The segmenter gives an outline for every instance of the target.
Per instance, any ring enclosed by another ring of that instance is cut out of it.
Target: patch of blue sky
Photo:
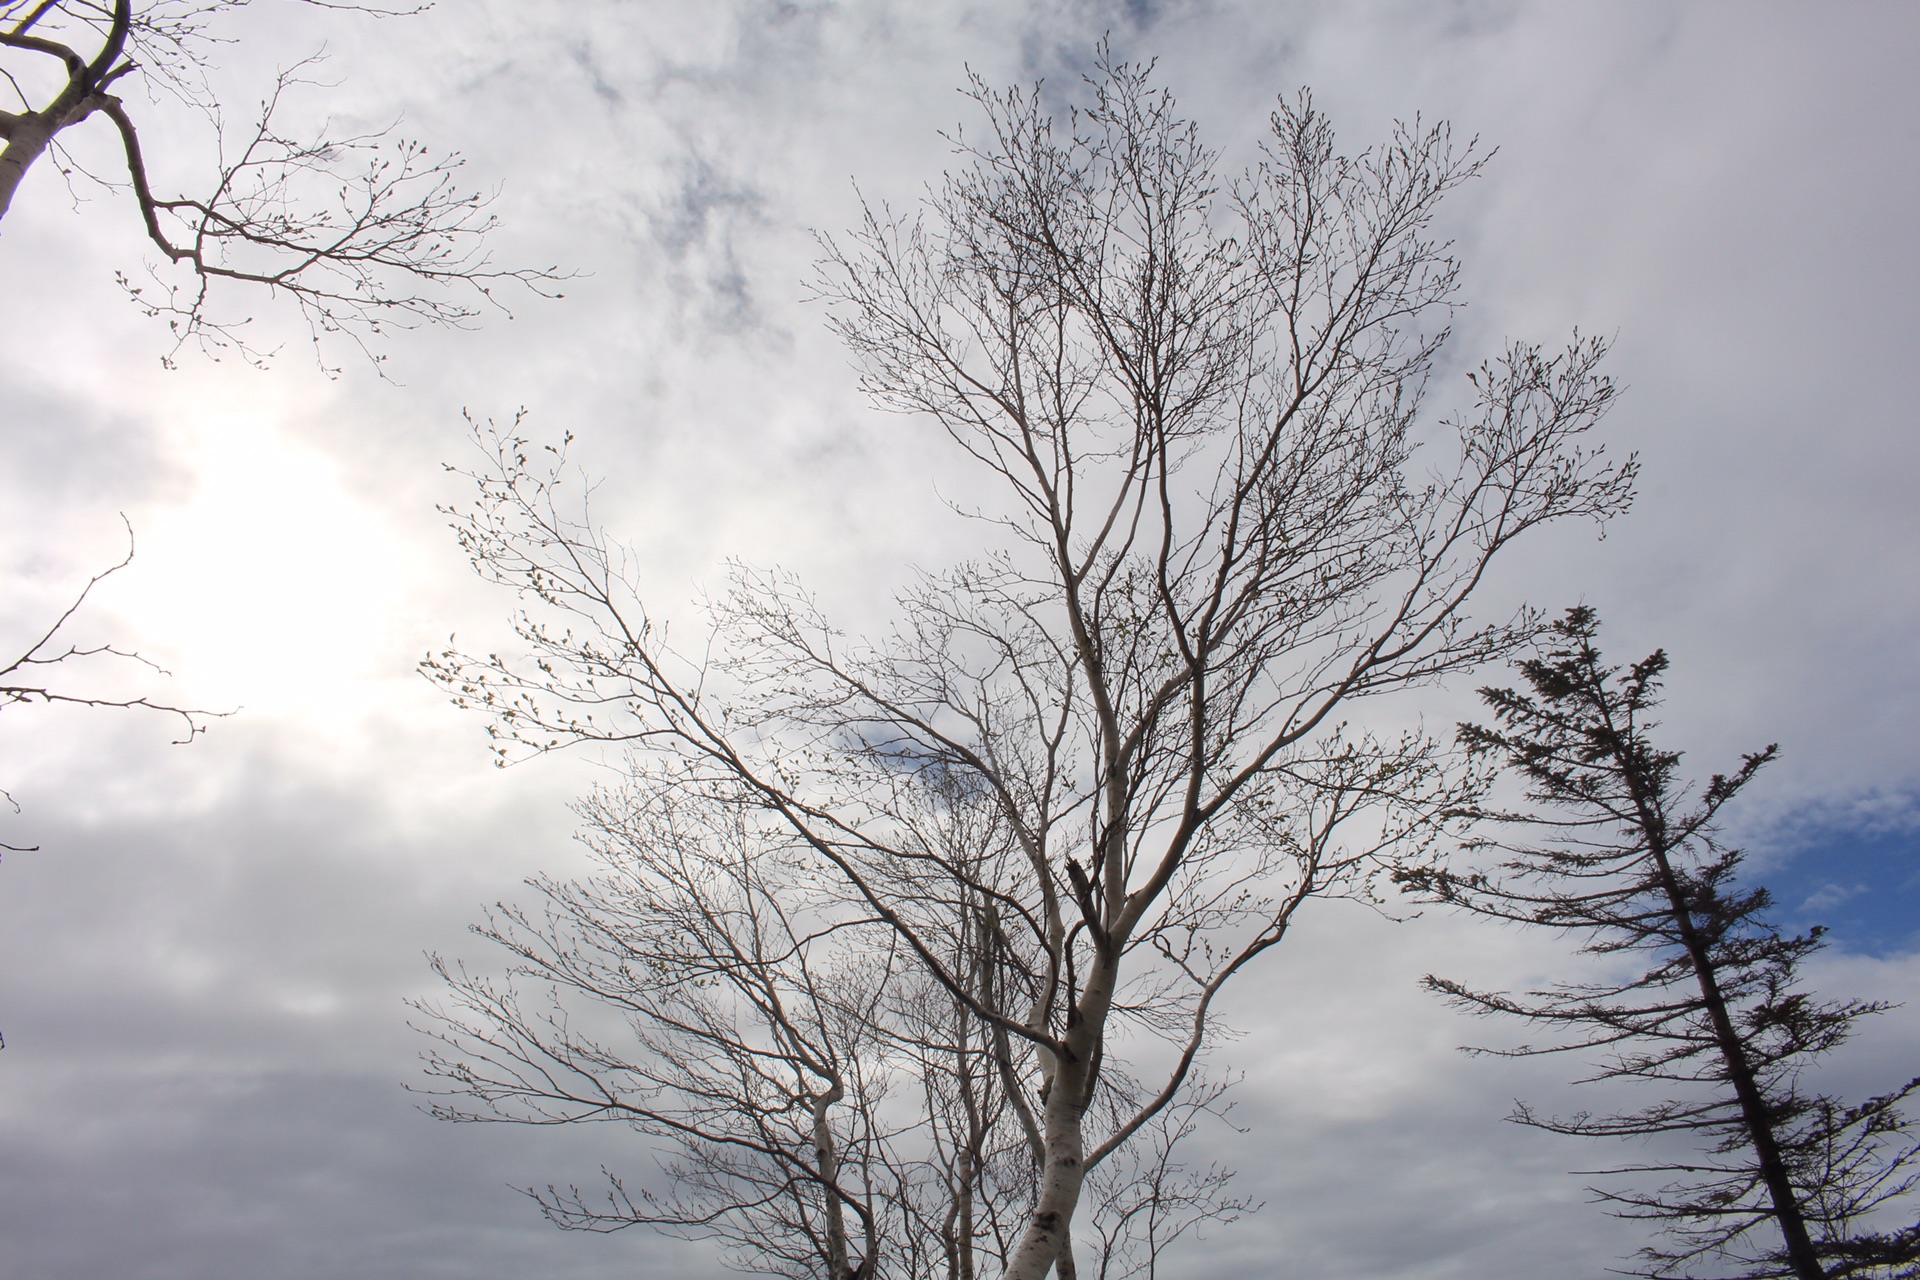
[[[1864,804],[1812,807],[1780,826],[1774,838],[1761,841],[1765,854],[1750,864],[1749,883],[1765,884],[1775,898],[1773,917],[1777,924],[1796,931],[1819,925],[1828,928],[1828,942],[1838,950],[1880,957],[1920,950],[1920,796],[1878,797]]]

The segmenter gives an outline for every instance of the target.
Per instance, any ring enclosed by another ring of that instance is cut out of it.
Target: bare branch
[[[53,683],[54,675],[69,675],[96,659],[130,663],[162,676],[171,674],[136,651],[121,649],[110,644],[81,645],[64,640],[63,635],[99,584],[130,566],[135,550],[131,524],[127,524],[128,550],[118,562],[93,575],[71,601],[25,649],[0,665],[0,710],[17,705],[70,705],[94,708],[151,711],[176,720],[180,726],[175,745],[188,743],[205,731],[206,721],[232,714],[156,701],[149,695],[107,695]],[[15,812],[20,811],[10,795],[0,792]],[[12,845],[0,844],[0,848],[23,852]]]
[[[317,56],[280,72],[248,132],[228,137],[203,76],[209,49],[221,41],[208,24],[245,0],[116,0],[111,10],[78,0],[1,12],[0,49],[60,58],[67,81],[53,98],[37,106],[8,72],[25,110],[7,115],[0,131],[0,218],[26,172],[62,133],[99,114],[109,120],[121,138],[126,179],[150,240],[164,258],[140,285],[118,276],[129,297],[149,315],[165,319],[176,340],[167,364],[189,343],[213,355],[230,349],[256,365],[272,355],[247,341],[248,317],[234,315],[225,296],[237,287],[263,288],[271,298],[290,298],[305,320],[323,369],[328,346],[342,340],[380,367],[381,338],[425,323],[464,327],[488,310],[511,316],[503,288],[554,298],[569,271],[495,265],[486,245],[497,224],[489,209],[495,195],[459,187],[459,154],[431,155],[424,144],[398,136],[394,128],[346,137],[322,130],[308,139],[287,130],[280,117],[292,91],[330,88],[311,76]],[[132,111],[113,88],[138,74],[209,120],[223,155],[198,193],[174,195],[156,191]],[[419,13],[426,5],[306,2],[313,6],[386,18]],[[27,29],[60,31],[66,42]]]

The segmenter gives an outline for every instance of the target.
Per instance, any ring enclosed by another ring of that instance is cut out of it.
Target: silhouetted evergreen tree
[[[1478,991],[1429,975],[1428,987],[1474,1013],[1514,1015],[1555,1033],[1550,1043],[1488,1052],[1510,1057],[1598,1049],[1600,1058],[1588,1080],[1638,1079],[1660,1087],[1661,1100],[1624,1114],[1545,1117],[1520,1103],[1512,1119],[1551,1132],[1596,1137],[1682,1136],[1693,1150],[1605,1171],[1666,1178],[1656,1191],[1594,1190],[1623,1216],[1664,1223],[1665,1243],[1641,1251],[1642,1274],[1673,1278],[1703,1264],[1744,1280],[1920,1277],[1920,1225],[1892,1231],[1867,1230],[1867,1216],[1920,1180],[1919,1150],[1899,1106],[1920,1080],[1855,1107],[1803,1088],[1805,1067],[1845,1039],[1856,1021],[1887,1006],[1859,1001],[1821,1002],[1799,989],[1797,968],[1824,945],[1821,929],[1789,936],[1767,921],[1769,893],[1737,883],[1742,854],[1716,842],[1714,817],[1777,752],[1771,745],[1698,790],[1677,774],[1681,756],[1650,741],[1667,656],[1660,651],[1627,669],[1605,666],[1595,645],[1597,615],[1585,607],[1569,610],[1534,658],[1519,664],[1530,691],[1483,689],[1497,726],[1461,725],[1462,743],[1526,780],[1529,811],[1477,813],[1492,833],[1469,844],[1503,859],[1489,872],[1465,875],[1429,867],[1400,877],[1416,892],[1492,917],[1570,931],[1593,956],[1632,953],[1645,967],[1612,981],[1567,983],[1520,994]]]

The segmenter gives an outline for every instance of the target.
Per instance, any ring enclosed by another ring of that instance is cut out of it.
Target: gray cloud
[[[689,153],[676,167],[676,184],[666,198],[646,215],[649,233],[668,263],[667,286],[679,312],[713,335],[743,337],[763,322],[736,244],[739,231],[764,222],[769,195],[726,173],[707,157]]]
[[[394,388],[357,371],[329,384],[290,357],[271,375],[199,364],[162,378],[156,336],[108,288],[114,253],[141,253],[109,205],[21,204],[0,247],[0,531],[10,564],[91,565],[78,534],[125,506],[143,531],[196,518],[212,421],[319,450],[390,543],[351,551],[338,505],[303,514],[298,473],[259,530],[355,568],[307,586],[303,608],[257,633],[309,664],[300,700],[278,694],[271,651],[252,667],[244,715],[179,751],[128,721],[92,718],[0,724],[0,777],[28,806],[9,826],[45,849],[0,863],[0,1226],[14,1267],[44,1277],[479,1277],[704,1274],[698,1248],[555,1233],[509,1187],[649,1166],[626,1134],[436,1126],[400,1088],[416,1074],[401,998],[426,993],[425,949],[474,956],[462,926],[527,873],[573,867],[563,802],[583,776],[554,760],[494,775],[469,724],[415,688],[407,663],[453,629],[486,648],[509,603],[472,587],[430,507],[461,495],[433,464],[461,458],[459,407],[575,432],[608,522],[634,541],[650,598],[680,614],[728,553],[790,565],[857,624],[885,615],[884,583],[974,550],[975,534],[927,499],[945,455],[923,424],[868,414],[802,291],[813,229],[852,221],[850,179],[904,207],[949,159],[935,131],[963,117],[959,75],[1068,81],[1105,29],[1127,57],[1160,54],[1165,78],[1231,156],[1244,156],[1276,94],[1309,82],[1355,148],[1419,109],[1504,148],[1452,213],[1468,276],[1454,353],[1463,366],[1511,337],[1617,332],[1616,371],[1629,388],[1607,437],[1647,461],[1643,503],[1602,542],[1568,530],[1511,563],[1486,604],[1595,602],[1622,660],[1664,644],[1676,658],[1667,732],[1703,772],[1776,738],[1788,754],[1742,818],[1757,833],[1906,818],[1914,771],[1918,435],[1904,372],[1920,328],[1920,252],[1911,235],[1920,19],[1895,8],[1464,5],[871,3],[829,5],[483,4],[344,36],[334,48],[341,112],[392,114],[504,180],[505,253],[582,268],[568,300],[468,334],[414,336],[397,347]],[[1426,969],[1516,985],[1554,973],[1565,958],[1509,934],[1435,917],[1400,926],[1329,906],[1283,947],[1238,1009],[1242,1135],[1209,1137],[1267,1209],[1196,1246],[1178,1272],[1516,1279],[1602,1271],[1637,1238],[1587,1204],[1570,1169],[1604,1159],[1499,1122],[1513,1096],[1569,1101],[1552,1071],[1464,1060],[1452,1046],[1484,1035],[1414,989]],[[1818,972],[1830,993],[1909,1000],[1828,1068],[1853,1093],[1885,1087],[1917,1051],[1914,958],[1835,955]],[[155,537],[147,599],[195,599],[247,622],[275,581],[208,583]],[[291,642],[383,600],[355,654]],[[1421,702],[1434,726],[1474,712],[1470,690]],[[158,623],[120,615],[127,640],[163,642]],[[210,677],[186,654],[172,660],[187,695]]]

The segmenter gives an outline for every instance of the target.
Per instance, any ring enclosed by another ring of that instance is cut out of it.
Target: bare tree
[[[541,916],[502,906],[478,932],[515,957],[504,984],[435,960],[456,994],[455,1010],[420,1006],[442,1048],[428,1062],[450,1100],[433,1108],[444,1118],[557,1123],[613,1120],[665,1141],[677,1154],[666,1166],[673,1190],[631,1192],[618,1175],[593,1199],[574,1188],[531,1192],[549,1219],[566,1228],[605,1231],[639,1224],[722,1242],[752,1271],[793,1277],[871,1275],[848,1260],[873,1260],[892,1188],[872,1185],[890,1171],[872,1152],[885,1138],[870,1011],[889,966],[836,939],[864,922],[818,919],[781,868],[788,855],[711,808],[637,808],[617,794],[598,795],[582,807],[603,874],[578,883],[534,882],[546,902]],[[590,1019],[614,1014],[606,1029]]]
[[[1477,842],[1504,858],[1491,872],[1451,873],[1440,867],[1410,869],[1402,876],[1415,890],[1484,915],[1562,930],[1581,938],[1586,954],[1629,957],[1637,969],[1622,979],[1570,983],[1520,995],[1482,992],[1430,975],[1427,986],[1472,1012],[1517,1016],[1552,1034],[1548,1043],[1492,1052],[1515,1057],[1599,1049],[1603,1056],[1590,1080],[1639,1079],[1670,1095],[1627,1114],[1546,1117],[1521,1104],[1512,1118],[1525,1125],[1583,1137],[1684,1139],[1685,1153],[1608,1172],[1669,1178],[1657,1191],[1597,1190],[1621,1215],[1662,1223],[1674,1244],[1641,1251],[1647,1275],[1673,1278],[1716,1259],[1744,1279],[1920,1276],[1920,1227],[1873,1231],[1869,1216],[1920,1181],[1920,1147],[1898,1106],[1920,1080],[1855,1107],[1802,1088],[1809,1063],[1842,1044],[1857,1021],[1887,1007],[1859,1001],[1819,1002],[1799,987],[1798,966],[1823,946],[1822,930],[1788,936],[1766,921],[1770,894],[1738,884],[1742,854],[1716,840],[1715,817],[1777,753],[1773,746],[1745,757],[1739,769],[1696,789],[1677,774],[1681,756],[1652,742],[1666,655],[1660,651],[1626,669],[1605,666],[1597,648],[1598,616],[1581,606],[1556,623],[1550,641],[1519,667],[1531,691],[1483,689],[1498,727],[1461,726],[1462,740],[1525,780],[1534,810],[1484,814],[1505,829]]]
[[[966,1008],[915,966],[902,965],[898,938],[811,873],[804,848],[777,830],[747,828],[742,812],[697,801],[656,803],[617,789],[599,791],[579,807],[600,873],[578,881],[533,880],[542,910],[499,906],[475,932],[513,957],[502,979],[435,957],[452,1003],[420,1002],[421,1028],[441,1043],[426,1056],[434,1114],[453,1121],[625,1124],[662,1144],[667,1189],[637,1188],[610,1170],[600,1191],[528,1189],[550,1221],[570,1230],[614,1231],[637,1225],[720,1243],[740,1269],[785,1277],[975,1277],[1005,1261],[1039,1170],[1013,1119],[990,1040]],[[1228,1171],[1184,1166],[1173,1153],[1221,1092],[1203,1081],[1154,1125],[1154,1138],[1095,1190],[1097,1276],[1149,1275],[1161,1247],[1202,1222],[1232,1218],[1246,1206],[1226,1193]],[[918,816],[955,854],[996,841],[992,808],[952,795]],[[943,943],[949,970],[988,983],[980,912],[959,913]],[[1109,1092],[1110,1111],[1135,1097],[1123,1089]]]
[[[754,816],[763,838],[805,855],[822,888],[883,927],[901,958],[966,1012],[1034,1169],[999,1268],[1011,1280],[1078,1274],[1074,1233],[1090,1178],[1191,1097],[1226,985],[1284,938],[1304,902],[1331,895],[1370,898],[1378,875],[1425,846],[1464,787],[1423,733],[1382,738],[1346,727],[1353,708],[1510,654],[1539,628],[1534,614],[1476,623],[1465,606],[1500,550],[1531,527],[1566,517],[1605,519],[1629,502],[1634,464],[1611,465],[1581,439],[1613,398],[1592,339],[1552,355],[1518,344],[1473,374],[1474,403],[1449,416],[1423,413],[1426,382],[1446,336],[1458,270],[1430,229],[1438,201],[1479,169],[1442,126],[1400,128],[1382,149],[1345,157],[1307,98],[1282,104],[1254,171],[1223,188],[1212,155],[1144,68],[1103,62],[1083,108],[1056,120],[1037,91],[974,89],[985,134],[955,136],[959,166],[910,218],[875,207],[848,240],[825,239],[819,290],[877,402],[938,426],[1003,495],[975,513],[990,541],[981,559],[921,577],[898,597],[899,622],[877,641],[850,640],[789,577],[741,571],[695,656],[676,652],[635,599],[626,557],[585,515],[557,506],[557,470],[513,432],[496,440],[458,533],[482,575],[520,591],[522,657],[443,652],[425,666],[463,704],[485,709],[503,754],[593,742],[629,747],[628,803],[646,812],[695,797]],[[991,809],[1000,839],[958,850],[927,831],[928,796],[959,791]],[[956,955],[953,930],[973,913],[982,946]]]
[[[378,364],[384,358],[373,345],[389,330],[427,323],[463,326],[487,308],[505,310],[495,290],[508,284],[550,296],[565,272],[498,266],[487,251],[492,196],[460,187],[461,158],[398,136],[392,127],[367,133],[298,135],[281,120],[290,97],[325,85],[315,78],[317,57],[279,71],[250,125],[233,132],[205,77],[221,17],[251,0],[0,0],[0,74],[18,109],[0,109],[0,219],[28,171],[48,156],[70,182],[76,176],[129,192],[161,261],[140,284],[121,274],[122,287],[149,315],[165,318],[176,340],[168,362],[189,342],[209,351],[232,349],[256,364],[271,354],[248,343],[246,319],[218,306],[216,294],[230,285],[255,286],[298,305],[322,358],[321,340],[338,336]],[[122,96],[133,83],[143,83],[151,108],[166,100],[203,116],[218,145],[218,160],[198,191],[174,195],[155,188],[136,120],[143,108]],[[65,148],[68,132],[98,117],[116,132],[121,158],[115,178],[91,175]],[[389,17],[420,12],[426,4],[301,0],[314,7]]]

